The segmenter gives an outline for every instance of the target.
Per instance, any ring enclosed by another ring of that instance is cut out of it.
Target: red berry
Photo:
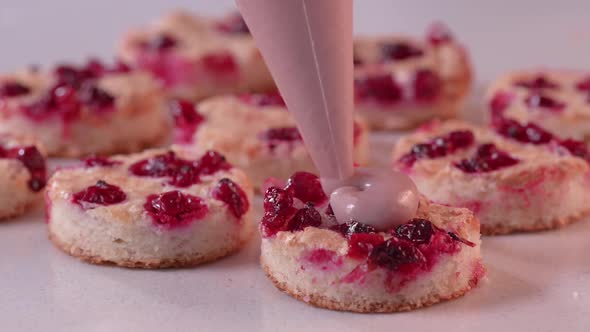
[[[439,76],[433,72],[429,70],[420,70],[415,73],[413,85],[414,91],[414,97],[417,101],[422,102],[431,102],[437,98],[440,94],[442,86],[442,82]]]
[[[322,219],[320,214],[312,205],[307,205],[303,208],[298,210],[293,217],[287,224],[287,230],[292,232],[295,231],[300,231],[308,227],[318,227],[322,224]]]
[[[358,221],[350,221],[344,224],[340,224],[330,227],[330,229],[341,234],[345,237],[349,237],[353,234],[366,233],[377,233],[376,229],[372,226],[357,222]],[[333,211],[329,214],[333,215]],[[329,205],[330,210],[331,212],[331,208]]]
[[[249,207],[249,202],[246,194],[240,186],[231,180],[227,178],[222,178],[218,183],[212,190],[212,197],[223,202],[227,204],[228,207],[234,216],[239,219],[248,211]]]
[[[155,52],[161,52],[169,50],[177,46],[178,44],[177,40],[173,37],[169,35],[165,34],[161,34],[156,36],[148,41],[141,44],[141,47],[145,50]]]
[[[424,53],[422,50],[408,43],[404,42],[395,42],[393,43],[386,43],[381,46],[381,53],[384,60],[391,60],[400,61],[416,57],[421,57]]]
[[[391,74],[382,74],[378,75],[368,76],[367,77],[355,79],[354,83],[356,99],[360,101],[367,99],[386,104],[396,103],[402,100],[402,89],[395,81]]]
[[[551,133],[532,123],[524,124],[520,124],[519,122],[509,119],[505,119],[501,118],[494,122],[494,127],[499,134],[523,143],[540,144],[546,144],[555,138]]]
[[[435,229],[430,221],[424,219],[420,219],[416,218],[407,223],[398,226],[392,234],[398,238],[409,241],[415,244],[428,244],[435,231]]]
[[[82,103],[86,105],[94,108],[98,110],[108,110],[113,108],[114,106],[115,99],[112,95],[93,84],[83,84],[79,92],[79,98]]]
[[[188,143],[192,142],[194,134],[199,126],[205,119],[201,114],[197,112],[195,105],[191,102],[182,100],[175,100],[170,103],[171,110],[175,123],[176,130],[175,133],[175,141],[179,143]]]
[[[186,187],[200,182],[200,177],[204,175],[210,175],[222,170],[229,170],[231,166],[222,155],[214,151],[207,151],[199,160],[195,161],[186,160],[178,157],[173,151],[136,162],[129,167],[130,172],[137,176],[162,177],[170,177],[169,184],[179,187]]]
[[[384,239],[382,235],[373,233],[357,233],[355,234],[351,234],[348,243],[348,256],[352,258],[361,259],[367,258],[370,252],[377,246],[383,243]]]
[[[515,82],[514,85],[517,86],[529,89],[535,89],[539,90],[544,89],[558,89],[559,87],[558,83],[553,82],[542,75],[539,75],[534,78],[529,80],[520,80]]]
[[[288,219],[292,217],[296,210],[293,206],[293,198],[291,192],[275,187],[271,187],[266,190],[264,198],[264,207],[265,213],[261,222],[262,229],[266,236],[271,236],[282,230]]]
[[[407,166],[412,166],[414,162],[420,159],[426,159],[441,158],[453,153],[459,149],[469,148],[474,143],[475,138],[472,132],[467,130],[458,130],[450,133],[445,136],[439,137],[436,138],[427,143],[418,144],[412,147],[411,151],[400,158],[400,161]]]
[[[108,167],[118,165],[123,163],[119,161],[112,160],[106,157],[97,156],[93,156],[83,160],[84,165],[87,167]]]
[[[289,217],[285,215],[277,214],[270,212],[265,212],[265,213],[261,221],[261,228],[263,235],[269,237],[274,235],[280,231],[282,231],[287,222]]]
[[[572,139],[567,139],[560,142],[560,145],[567,149],[572,155],[585,159],[589,159],[590,156],[589,153],[587,144],[585,142]]]
[[[285,189],[291,191],[294,197],[305,203],[311,203],[315,205],[319,205],[327,201],[327,197],[323,189],[319,178],[314,174],[302,171],[294,173],[288,180],[287,185]]]
[[[126,194],[117,186],[109,184],[103,180],[99,180],[96,184],[74,194],[73,197],[73,202],[85,209],[89,209],[95,207],[92,205],[104,205],[104,206],[116,204],[126,200]]]
[[[581,81],[576,84],[576,88],[581,91],[586,91],[590,90],[590,77],[588,77]]]
[[[226,160],[225,156],[215,151],[208,150],[201,157],[197,162],[196,165],[199,174],[204,175],[210,175],[214,174],[219,171],[232,169],[232,165]]]
[[[279,128],[271,128],[264,132],[260,133],[259,138],[265,142],[270,150],[274,150],[278,145],[285,143],[291,143],[302,142],[302,138],[300,133],[296,127],[283,127]]]
[[[170,177],[169,184],[179,187],[187,187],[197,183],[200,181],[200,174],[194,162],[182,159],[176,156],[175,152],[169,151],[169,152],[136,162],[129,167],[130,172],[137,176],[160,177]]]
[[[293,197],[291,192],[275,187],[271,187],[266,190],[264,198],[264,206],[265,212],[270,212],[276,214],[285,214],[288,210],[292,208],[293,204]]]
[[[47,178],[46,160],[35,146],[26,146],[20,147],[13,148],[7,151],[3,150],[2,156],[19,160],[27,169],[31,176],[28,182],[28,186],[32,191],[37,192],[44,188]]]
[[[208,54],[202,57],[201,61],[206,69],[214,73],[218,73],[222,74],[229,73],[236,73],[238,70],[238,65],[232,54],[228,53],[220,53],[216,54]]]
[[[171,227],[185,225],[190,222],[202,218],[207,214],[208,210],[207,206],[201,198],[174,190],[160,194],[155,194],[148,196],[146,203],[144,204],[144,208],[156,224]]]
[[[422,265],[426,263],[426,258],[418,248],[409,242],[397,240],[394,237],[376,246],[370,253],[369,256],[369,260],[371,263],[389,270],[397,270],[409,265]]]
[[[489,172],[514,165],[520,162],[519,160],[512,157],[507,153],[497,149],[497,147],[493,144],[484,144],[479,146],[474,157],[468,159],[464,159],[454,164],[456,167],[467,173],[478,173]]]
[[[545,109],[556,112],[562,111],[565,107],[565,103],[556,100],[540,93],[535,93],[528,96],[525,100],[526,105],[530,108],[540,108]]]
[[[489,106],[491,113],[494,118],[501,117],[503,112],[506,110],[512,101],[514,95],[501,91],[497,91],[494,95],[490,101]]]
[[[15,97],[25,95],[30,93],[31,89],[27,86],[21,83],[14,81],[8,81],[0,85],[0,98],[3,97]]]

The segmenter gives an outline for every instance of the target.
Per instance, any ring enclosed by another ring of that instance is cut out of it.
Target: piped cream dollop
[[[352,176],[342,181],[337,181],[326,179],[322,179],[323,186],[330,192],[330,203],[337,220],[341,222],[358,221],[372,226],[380,230],[385,230],[406,222],[415,216],[419,202],[419,196],[415,185],[410,178],[403,173],[381,168],[357,168]]]
[[[352,157],[353,139],[353,93],[352,0],[235,0],[257,44],[290,111],[294,116],[304,141],[319,172],[337,218],[341,222],[354,220],[384,229],[406,222],[415,215],[418,205],[418,193],[414,184],[407,176],[389,169],[354,169]]]

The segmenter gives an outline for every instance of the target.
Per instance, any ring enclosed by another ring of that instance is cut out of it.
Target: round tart
[[[505,74],[494,83],[489,90],[487,101],[491,122],[497,122],[502,119],[509,119],[517,121],[523,124],[533,123],[551,132],[563,134],[574,139],[588,141],[590,140],[590,72],[567,70],[532,69],[517,71]]]
[[[265,91],[274,87],[274,83],[254,42],[245,23],[238,14],[232,14],[220,19],[213,19],[195,16],[185,11],[175,11],[166,15],[150,26],[130,32],[122,40],[118,53],[126,62],[149,71],[159,78],[173,97],[195,100],[218,94],[252,91]]]
[[[91,60],[83,66],[61,64],[49,71],[42,71],[35,68],[9,75],[0,76],[0,133],[28,133],[44,144],[49,156],[77,157],[95,154],[106,154],[136,152],[146,147],[155,145],[166,139],[170,132],[171,126],[163,95],[156,81],[147,73],[130,71],[125,65],[119,64],[109,67],[96,60]]]
[[[390,312],[411,310],[461,296],[475,286],[486,272],[481,262],[479,223],[474,215],[467,209],[449,207],[432,203],[422,197],[416,217],[393,229],[377,230],[359,221],[350,221],[342,223],[334,218],[317,176],[299,171],[291,177],[284,188],[272,187],[266,190],[264,205],[265,213],[259,226],[262,235],[261,264],[267,275],[279,289],[296,298],[316,306],[336,310],[360,312]]]
[[[35,141],[29,138],[23,137],[0,135],[0,189],[0,219],[8,218],[18,216],[24,213],[29,206],[40,199],[40,194],[45,186],[47,174],[47,169],[46,162],[43,150],[35,145]]]
[[[212,149],[221,152],[234,164],[245,171],[258,190],[267,179],[272,178],[285,181],[294,171],[314,171],[315,167],[306,149],[292,116],[288,111],[280,95],[273,93],[251,94],[239,96],[228,96],[214,97],[203,101],[195,106],[191,103],[180,101],[171,103],[176,122],[175,139],[177,143],[188,144],[190,148],[200,152]],[[369,155],[368,131],[362,119],[357,116],[354,129],[354,154],[355,162],[362,165],[367,164]]]
[[[89,158],[81,166],[58,170],[49,181],[46,197],[48,225],[51,240],[66,253],[91,263],[144,268],[159,268],[191,266],[214,260],[237,251],[252,233],[253,225],[250,219],[250,205],[252,189],[244,173],[228,164],[223,156],[216,152],[210,151],[198,157],[181,150],[151,150],[140,154],[108,158]]]
[[[413,179],[420,191],[430,199],[439,203],[471,209],[480,220],[483,235],[552,229],[575,221],[590,212],[590,182],[587,147],[585,143],[568,139],[563,140],[532,124],[522,125],[512,120],[506,120],[495,130],[459,122],[432,123],[412,134],[400,139],[393,152],[396,167],[405,172]]]
[[[463,105],[471,84],[471,71],[467,54],[463,47],[453,39],[447,28],[440,24],[433,24],[424,38],[413,38],[405,36],[371,37],[356,37],[354,43],[355,79],[355,100],[357,112],[364,115],[372,128],[388,130],[409,128],[434,118],[445,119],[454,117]]]

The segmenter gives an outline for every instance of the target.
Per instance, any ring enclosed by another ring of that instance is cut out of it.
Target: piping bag
[[[370,225],[382,230],[404,223],[415,216],[419,201],[419,195],[413,182],[405,174],[385,168],[354,168],[352,155],[353,143],[353,95],[352,0],[235,0],[290,111],[293,115],[310,155],[320,174],[321,181],[337,220],[342,223],[354,220]]]

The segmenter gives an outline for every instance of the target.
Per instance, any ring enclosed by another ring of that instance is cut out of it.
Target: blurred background
[[[435,20],[443,21],[451,27],[458,39],[464,42],[470,50],[479,82],[486,81],[505,70],[521,67],[540,66],[590,68],[590,0],[498,0],[494,1],[464,0],[355,0],[355,30],[357,34],[374,34],[395,32],[421,34],[429,23]],[[110,57],[121,34],[132,27],[145,24],[171,8],[187,8],[204,14],[219,15],[235,9],[233,0],[145,0],[141,1],[109,0],[0,0],[0,71],[7,72],[29,64],[46,64],[61,60],[81,60],[90,55]]]

